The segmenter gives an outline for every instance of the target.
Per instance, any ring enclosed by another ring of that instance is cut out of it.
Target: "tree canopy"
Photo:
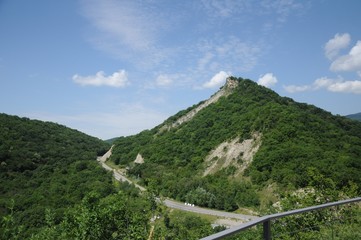
[[[256,189],[274,182],[286,188],[300,188],[310,185],[310,180],[306,177],[306,173],[311,166],[320,170],[320,174],[333,180],[339,189],[351,182],[361,187],[361,123],[340,116],[336,116],[315,106],[296,102],[289,98],[281,97],[273,91],[250,80],[239,78],[230,78],[238,83],[237,88],[230,90],[230,94],[222,97],[216,102],[199,111],[192,119],[176,127],[164,129],[179,118],[195,108],[198,104],[171,117],[162,124],[154,128],[129,137],[122,137],[116,140],[112,158],[115,163],[124,167],[130,167],[129,173],[140,178],[144,185],[152,183],[160,194],[184,201],[192,196],[198,196],[203,193],[203,197],[197,197],[197,201],[200,205],[232,210],[241,205],[245,206],[258,204]],[[209,153],[223,142],[232,140],[238,137],[240,141],[251,138],[256,131],[261,134],[261,145],[253,160],[252,164],[246,170],[242,178],[233,175],[234,169],[224,169],[216,174],[201,177],[205,167],[205,158]],[[139,152],[146,162],[142,165],[132,164]],[[248,200],[238,196],[250,196]],[[208,201],[198,202],[205,197]]]

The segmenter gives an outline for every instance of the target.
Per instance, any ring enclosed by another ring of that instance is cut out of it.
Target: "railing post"
[[[248,222],[233,228],[228,229],[209,236],[201,239],[204,240],[211,240],[220,239],[240,232],[263,223],[263,239],[267,240],[271,240],[272,235],[271,230],[271,220],[272,220],[289,216],[317,210],[347,204],[355,203],[361,201],[361,197],[351,199],[338,201],[338,202],[327,203],[315,206],[313,206],[301,209],[296,209],[291,211],[264,216],[254,220]],[[333,229],[333,225],[332,224],[331,232],[333,238],[339,234]]]
[[[263,222],[263,239],[266,240],[271,240],[271,221],[269,218],[267,221]]]

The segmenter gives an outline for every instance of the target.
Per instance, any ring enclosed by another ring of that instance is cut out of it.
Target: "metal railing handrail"
[[[343,200],[335,202],[327,203],[319,205],[298,209],[293,210],[285,212],[273,214],[265,216],[259,218],[240,225],[217,233],[206,237],[200,240],[212,240],[221,239],[225,237],[230,236],[237,233],[259,224],[263,222],[263,238],[266,240],[272,239],[271,238],[270,220],[288,216],[302,213],[321,209],[351,203],[361,201],[361,197],[351,199]]]

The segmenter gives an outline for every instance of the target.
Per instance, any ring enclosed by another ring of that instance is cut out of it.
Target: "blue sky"
[[[67,0],[59,1],[37,0],[32,1],[10,0],[0,0],[0,112],[29,118],[56,122],[103,139],[134,134],[153,127],[179,111],[208,98],[224,84],[225,78],[229,75],[251,79],[272,89],[282,96],[286,96],[298,101],[315,105],[335,114],[344,115],[361,112],[361,0],[314,0],[310,1],[282,0],[221,0],[185,0],[181,1],[161,0],[124,1],[108,0]]]

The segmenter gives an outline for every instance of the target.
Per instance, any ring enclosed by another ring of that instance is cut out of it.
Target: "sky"
[[[38,0],[31,1],[17,0],[0,0],[0,112],[25,117],[58,123],[102,139],[132,135],[146,129],[151,129],[176,113],[210,97],[223,85],[228,76],[247,78],[273,90],[282,96],[290,97],[296,101],[314,105],[334,114],[345,115],[361,112],[361,0],[257,0],[184,0],[180,1],[164,0],[64,0],[60,1]]]

